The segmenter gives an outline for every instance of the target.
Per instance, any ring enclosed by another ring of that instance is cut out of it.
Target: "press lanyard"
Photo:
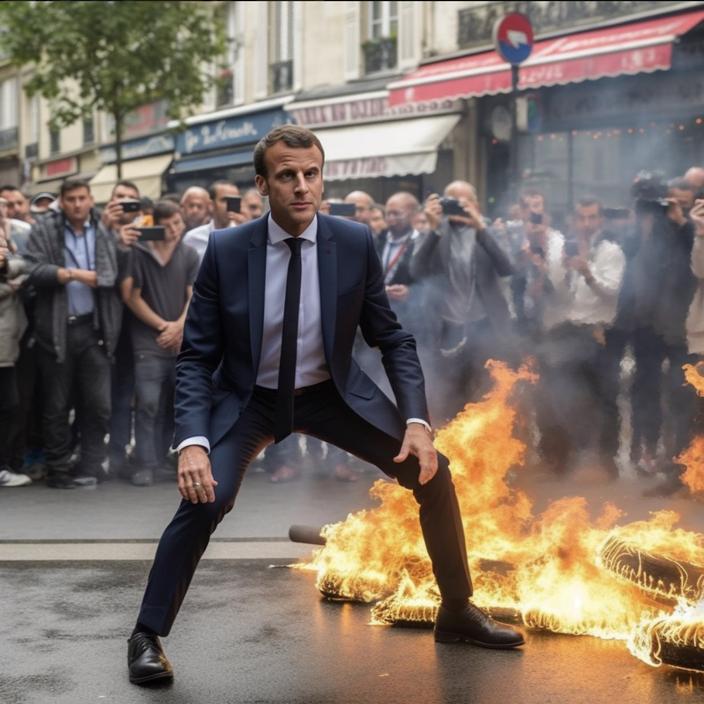
[[[408,240],[398,247],[397,251],[391,259],[387,264],[385,271],[385,276],[389,274],[393,270],[397,263],[406,251],[408,244]]]

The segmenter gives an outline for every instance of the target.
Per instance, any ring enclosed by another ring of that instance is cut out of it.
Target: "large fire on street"
[[[568,497],[553,502],[541,513],[535,513],[530,495],[513,485],[512,477],[523,469],[527,447],[514,434],[517,416],[513,392],[536,379],[527,367],[515,372],[500,363],[489,362],[494,388],[478,403],[469,405],[436,435],[435,446],[449,457],[464,523],[475,590],[474,602],[500,618],[512,620],[530,628],[623,641],[634,655],[652,666],[667,664],[704,671],[704,536],[678,527],[679,515],[670,509],[653,513],[648,520],[624,523],[622,511],[613,503],[605,502],[597,519],[591,519],[585,497]],[[380,504],[375,508],[350,514],[345,521],[323,527],[325,543],[302,568],[317,571],[317,588],[328,597],[374,603],[371,623],[429,625],[433,620],[440,600],[419,526],[416,505],[411,493],[394,483],[379,480],[370,491]],[[690,449],[695,459],[704,455],[696,441]],[[693,460],[686,464],[689,472],[695,473]]]

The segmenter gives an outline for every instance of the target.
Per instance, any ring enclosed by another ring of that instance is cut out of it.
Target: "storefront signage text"
[[[177,151],[183,155],[218,148],[242,145],[255,142],[272,129],[286,122],[284,112],[279,110],[227,119],[190,127],[177,136]]]
[[[297,124],[312,128],[317,127],[371,122],[377,120],[384,120],[395,117],[411,117],[449,112],[459,112],[461,108],[461,101],[446,99],[389,107],[387,97],[379,97],[352,101],[297,108],[289,107],[288,111]]]
[[[164,134],[127,142],[122,145],[122,159],[133,159],[174,151],[174,139],[172,135],[168,134]],[[116,151],[113,145],[100,150],[102,163],[111,163],[116,161]]]

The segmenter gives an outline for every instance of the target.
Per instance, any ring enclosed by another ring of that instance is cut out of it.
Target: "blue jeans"
[[[136,412],[135,433],[137,461],[142,468],[156,469],[167,454],[173,437],[173,399],[175,380],[175,357],[167,357],[138,353],[135,357]]]

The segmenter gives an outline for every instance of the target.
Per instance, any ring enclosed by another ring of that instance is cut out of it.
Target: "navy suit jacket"
[[[402,329],[390,307],[385,293],[381,267],[369,228],[347,220],[318,214],[317,248],[324,352],[332,379],[342,398],[355,413],[391,436],[401,439],[405,430],[405,420],[412,417],[428,420],[424,381],[413,336]],[[212,447],[228,432],[250,400],[256,381],[261,351],[264,309],[267,238],[267,220],[266,216],[240,226],[212,233],[196,282],[185,325],[183,343],[177,362],[175,405],[175,445],[192,436],[207,436]],[[398,409],[352,359],[352,349],[358,325],[368,345],[380,348],[383,362],[398,404]]]

